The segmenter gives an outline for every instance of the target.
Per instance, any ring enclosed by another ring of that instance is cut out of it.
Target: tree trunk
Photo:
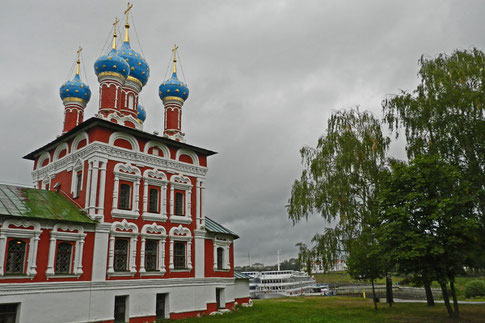
[[[459,317],[459,313],[458,302],[456,297],[456,293],[454,285],[454,279],[452,280],[450,280],[450,287],[453,300],[453,301],[455,316],[457,318]]]
[[[449,299],[446,283],[440,282],[443,298],[445,305],[450,317],[454,317],[454,313],[452,309],[450,304]]]
[[[429,306],[433,306],[435,305],[434,298],[431,288],[431,285],[428,281],[424,283],[425,292],[426,292],[427,305]]]
[[[377,300],[376,296],[374,283],[374,279],[373,278],[371,279],[373,294],[373,300],[375,309],[377,312],[378,307],[377,309]]]
[[[390,273],[387,273],[386,278],[386,300],[390,307],[392,307],[393,299],[392,281]]]

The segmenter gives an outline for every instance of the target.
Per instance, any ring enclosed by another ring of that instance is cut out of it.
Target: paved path
[[[420,300],[402,299],[394,298],[394,302],[399,303],[427,303],[427,301],[425,300]],[[485,302],[481,302],[465,301],[458,301],[459,304],[471,304],[484,305],[485,303]],[[435,303],[442,303],[443,305],[444,301],[442,300],[435,300]],[[450,303],[452,303],[452,300],[450,300]]]

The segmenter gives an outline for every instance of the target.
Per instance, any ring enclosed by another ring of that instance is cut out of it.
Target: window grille
[[[156,297],[156,319],[165,319],[165,304],[166,294],[157,294]]]
[[[24,269],[26,245],[25,241],[19,240],[11,240],[8,245],[7,255],[7,259],[5,272],[8,274],[24,274]]]
[[[121,322],[125,322],[126,320],[126,304],[127,296],[115,296],[114,317],[114,322],[116,323]]]
[[[219,247],[218,249],[217,247],[217,269],[222,270],[223,268],[223,256],[224,252],[223,248]]]
[[[149,212],[152,213],[158,213],[158,190],[153,188],[149,190]]]
[[[68,243],[64,242],[58,244],[57,249],[56,263],[55,272],[58,273],[70,273],[72,257],[72,245]]]
[[[130,185],[126,184],[122,184],[120,185],[119,202],[119,209],[126,210],[130,210],[130,197],[131,189]]]
[[[185,269],[186,267],[186,259],[185,242],[175,242],[174,245],[174,268],[177,269]]]
[[[77,175],[76,189],[76,193],[75,197],[79,197],[81,191],[82,177],[82,172],[78,172]]]
[[[145,246],[145,269],[148,271],[156,271],[157,261],[157,252],[158,250],[157,241],[153,240],[147,240]]]
[[[129,241],[125,239],[116,239],[115,241],[114,256],[114,266],[113,266],[115,271],[127,271],[128,269],[128,251]]]
[[[178,192],[176,193],[175,194],[175,215],[179,215],[183,216],[183,194],[179,192]]]

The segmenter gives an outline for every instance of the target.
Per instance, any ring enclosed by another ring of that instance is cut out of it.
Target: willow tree
[[[481,220],[481,235],[485,234],[485,56],[483,52],[475,48],[470,50],[457,50],[450,55],[441,54],[434,58],[421,57],[419,61],[420,68],[418,74],[420,82],[416,89],[412,91],[403,91],[398,95],[383,102],[384,119],[397,135],[404,132],[407,144],[406,149],[410,160],[421,154],[428,155],[439,155],[442,160],[458,167],[466,179],[471,182],[476,198],[476,217]],[[476,238],[477,247],[469,251],[468,266],[485,268],[485,244],[484,239]]]
[[[386,154],[391,140],[382,134],[380,121],[369,112],[362,112],[357,109],[344,110],[333,113],[329,119],[326,132],[318,141],[316,148],[307,147],[301,148],[302,163],[304,167],[300,179],[294,182],[287,209],[289,217],[294,224],[315,213],[319,213],[327,223],[333,226],[326,229],[323,233],[315,235],[313,239],[314,250],[326,269],[334,265],[341,253],[348,253],[351,242],[359,236],[363,228],[371,226],[374,220],[376,212],[376,195],[380,187],[380,180],[386,165]]]

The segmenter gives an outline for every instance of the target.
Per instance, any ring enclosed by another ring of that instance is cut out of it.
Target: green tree
[[[313,250],[309,249],[308,248],[304,243],[300,242],[295,245],[300,248],[299,249],[298,257],[297,262],[299,269],[304,271],[310,275],[312,274],[312,268],[313,264],[315,261],[315,254]]]
[[[381,245],[392,261],[398,264],[399,270],[404,273],[413,273],[421,277],[425,283],[429,283],[431,279],[436,279],[440,284],[446,306],[450,316],[458,316],[458,306],[454,285],[455,277],[462,272],[467,259],[465,251],[474,246],[473,238],[478,222],[473,212],[474,206],[474,198],[471,186],[463,177],[459,169],[441,160],[436,156],[418,156],[408,164],[400,163],[393,163],[392,168],[392,173],[379,194],[381,224],[380,222],[378,235]],[[454,311],[450,306],[447,285],[449,281],[454,302]]]
[[[371,226],[376,214],[376,196],[379,189],[382,173],[386,171],[386,153],[389,147],[390,139],[382,134],[380,121],[369,112],[362,112],[356,109],[338,111],[332,114],[328,122],[326,134],[319,138],[316,148],[305,147],[301,149],[302,163],[304,167],[300,179],[294,182],[287,209],[289,217],[294,224],[313,213],[318,212],[326,222],[333,225],[320,234],[315,235],[312,241],[315,245],[313,249],[317,258],[321,260],[325,269],[329,269],[342,254],[350,251],[349,247],[353,240],[358,238],[364,228]]]
[[[347,259],[347,265],[349,274],[352,278],[362,280],[368,280],[371,282],[373,293],[373,301],[375,310],[377,310],[377,300],[374,283],[376,279],[381,278],[385,276],[389,267],[387,261],[386,256],[382,251],[374,229],[368,228],[361,233],[357,239],[352,240],[349,244],[349,255]],[[392,300],[389,304],[391,305]]]
[[[476,207],[475,214],[481,221],[480,233],[475,236],[476,247],[467,251],[469,267],[480,268],[485,268],[485,240],[479,237],[485,235],[485,56],[483,52],[474,48],[470,50],[457,50],[450,55],[441,54],[434,58],[421,57],[419,61],[420,67],[418,74],[421,83],[411,92],[403,91],[398,95],[383,102],[384,119],[397,135],[403,130],[407,143],[406,147],[409,160],[420,154],[437,154],[445,161],[460,168],[466,178],[472,185],[471,189],[474,190]]]

